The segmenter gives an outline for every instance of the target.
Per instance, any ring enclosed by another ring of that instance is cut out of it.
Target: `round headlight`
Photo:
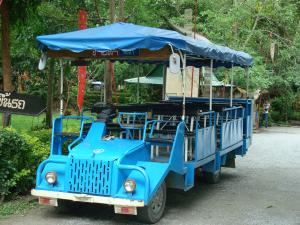
[[[136,182],[132,179],[127,179],[124,183],[124,187],[125,191],[130,193],[134,192],[134,191],[136,188]]]
[[[55,172],[48,172],[45,177],[47,182],[50,184],[54,184],[56,182],[57,178],[57,176]]]

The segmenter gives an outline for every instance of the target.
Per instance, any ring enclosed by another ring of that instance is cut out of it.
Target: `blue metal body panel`
[[[221,144],[222,148],[220,149],[221,151],[225,149],[238,143],[242,144],[243,138],[243,118],[238,118],[240,119],[235,119],[231,121],[222,123],[221,128],[222,143]]]
[[[196,158],[197,160],[201,160],[204,159],[213,154],[215,154],[216,148],[216,131],[215,126],[212,126],[210,127],[198,129],[197,134],[196,133],[197,137],[196,145],[197,153]]]

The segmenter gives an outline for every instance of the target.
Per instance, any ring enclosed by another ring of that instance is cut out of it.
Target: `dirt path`
[[[255,224],[259,225],[272,224],[280,224],[285,225],[292,224],[296,224],[300,225],[300,128],[270,128],[254,135],[254,139],[253,144],[246,157],[242,158],[237,158],[237,169],[223,169],[222,174],[222,181],[216,185],[207,185],[198,181],[195,187],[190,191],[186,193],[174,191],[168,191],[167,209],[164,217],[159,224],[174,224],[178,225],[183,224],[206,224],[213,225],[226,224],[230,225],[235,224]],[[87,206],[83,209],[78,209],[71,213],[67,214],[63,214],[59,213],[52,208],[44,207],[39,207],[29,212],[24,216],[13,216],[7,219],[0,220],[0,225],[48,225],[52,224],[61,225],[74,225],[123,224],[139,224],[133,216],[129,217],[120,215],[114,215],[112,207],[96,206]]]

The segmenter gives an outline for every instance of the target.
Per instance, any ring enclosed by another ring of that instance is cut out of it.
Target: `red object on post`
[[[80,112],[81,112],[83,107],[84,101],[85,90],[86,84],[86,66],[79,66],[78,69],[78,86],[77,101],[77,105]],[[87,27],[87,12],[84,10],[79,10],[79,28],[80,30],[88,28]]]

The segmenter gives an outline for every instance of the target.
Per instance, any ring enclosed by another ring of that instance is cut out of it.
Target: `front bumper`
[[[144,201],[142,200],[133,200],[129,199],[117,198],[101,196],[97,196],[85,194],[81,194],[71,193],[52,191],[40,190],[32,189],[31,191],[31,195],[44,198],[59,199],[69,200],[79,202],[96,203],[112,205],[118,206],[122,206],[127,207],[125,206],[136,207],[141,207],[145,206]]]

